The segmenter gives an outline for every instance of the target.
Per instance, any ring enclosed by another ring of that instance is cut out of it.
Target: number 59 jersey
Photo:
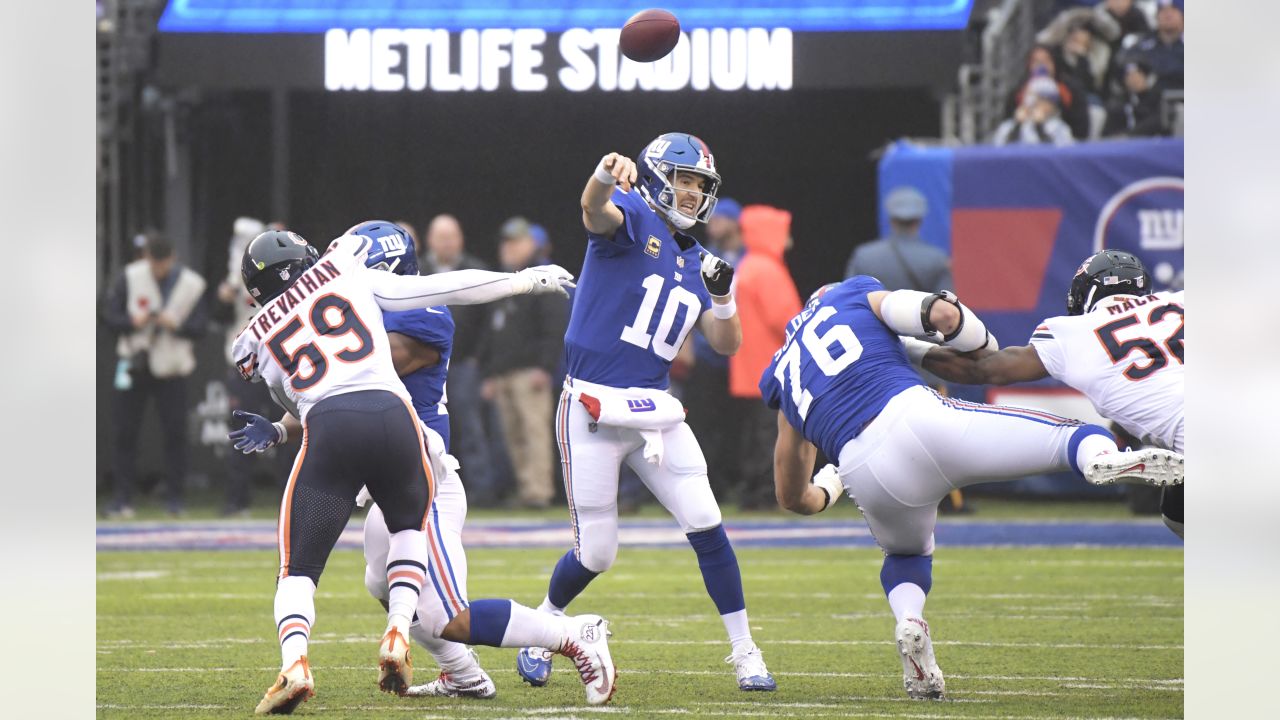
[[[867,301],[867,293],[886,290],[877,279],[867,276],[854,276],[807,305],[803,311],[788,322],[786,343],[774,355],[759,384],[763,400],[771,408],[780,409],[790,424],[834,461],[844,445],[876,417],[892,398],[907,389],[924,384],[907,359],[900,338],[877,317]]]
[[[1184,383],[1184,291],[1141,296],[1117,295],[1101,299],[1090,312],[1081,315],[1049,318],[1036,328],[1030,340],[1048,374],[1086,395],[1100,414],[1118,423],[1141,441],[1178,452],[1183,451]]]
[[[238,369],[246,380],[265,382],[277,403],[304,421],[309,408],[323,398],[359,390],[386,390],[407,399],[407,391],[395,371],[380,308],[364,275],[383,271],[365,269],[363,260],[370,241],[362,236],[346,236],[334,240],[324,255],[283,293],[261,307],[235,341],[232,352]]]
[[[638,387],[660,389],[668,388],[670,365],[691,329],[712,301],[700,274],[702,248],[694,239],[680,232],[673,237],[666,225],[637,192],[626,193],[616,188],[611,200],[623,212],[624,222],[611,237],[588,233],[588,247],[577,286],[565,341],[566,367],[570,377],[615,388]]]

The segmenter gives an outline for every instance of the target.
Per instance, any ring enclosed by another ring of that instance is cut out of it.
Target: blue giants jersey
[[[453,342],[454,324],[450,311],[444,305],[426,309],[397,312],[384,312],[383,319],[386,331],[403,334],[437,350],[440,354],[440,361],[434,365],[422,368],[401,378],[410,395],[416,412],[426,425],[440,434],[445,443],[445,451],[449,451],[450,437],[445,390],[448,365]]]
[[[612,387],[638,387],[664,389],[669,385],[669,368],[685,338],[711,302],[700,272],[702,247],[688,235],[678,234],[686,249],[682,249],[665,224],[637,192],[625,193],[616,188],[611,199],[623,212],[624,224],[610,237],[588,233],[588,246],[576,290],[564,346],[568,376]]]
[[[886,290],[877,279],[856,275],[824,294],[818,301],[809,303],[802,312],[789,321],[786,341],[762,376],[759,386],[764,400],[769,407],[782,410],[788,422],[822,450],[831,462],[837,462],[843,445],[858,434],[900,392],[923,383],[907,359],[899,337],[874,314],[867,301],[867,293]]]

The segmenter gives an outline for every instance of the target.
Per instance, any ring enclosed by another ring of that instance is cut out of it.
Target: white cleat
[[[762,691],[771,692],[776,690],[777,686],[775,679],[768,670],[763,660],[762,651],[753,643],[749,648],[741,652],[736,652],[725,658],[725,662],[734,664],[740,690],[747,691]]]
[[[936,662],[927,623],[921,618],[907,617],[897,624],[895,635],[898,649],[903,665],[903,675],[904,688],[911,699],[945,699],[945,682],[941,671]]]
[[[389,627],[379,646],[379,674],[378,685],[381,690],[403,696],[411,685],[413,672],[410,654],[410,644],[401,631],[394,627]]]
[[[488,674],[481,670],[477,677],[466,679],[460,679],[448,673],[441,672],[437,679],[425,684],[410,687],[404,694],[408,697],[442,697],[488,699],[492,698],[497,694],[496,686]]]
[[[269,688],[255,709],[255,714],[291,714],[296,707],[314,695],[314,679],[310,671],[307,657],[303,656],[279,674],[275,684]]]
[[[1108,485],[1116,483],[1137,484],[1163,487],[1182,484],[1184,473],[1184,459],[1182,455],[1168,450],[1153,448],[1147,448],[1142,450],[1103,453],[1090,460],[1084,472],[1087,481],[1096,485]]]
[[[586,689],[586,698],[589,705],[603,705],[609,702],[616,691],[616,671],[608,646],[608,638],[611,634],[608,628],[609,623],[598,615],[583,615],[564,618],[570,631],[568,638],[558,653],[570,659],[574,664]]]

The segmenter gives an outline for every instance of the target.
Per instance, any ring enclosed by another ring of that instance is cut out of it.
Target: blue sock
[[[574,550],[570,550],[558,561],[550,580],[547,596],[549,601],[558,608],[563,609],[586,588],[589,583],[599,574],[588,569],[578,560]]]
[[[896,586],[903,583],[911,583],[920,587],[926,595],[930,591],[932,583],[932,555],[904,555],[890,554],[885,557],[882,567],[881,574],[882,586],[886,595]]]
[[[470,605],[470,632],[468,644],[500,647],[510,621],[512,604],[510,600],[490,599],[474,600]]]
[[[1113,436],[1108,430],[1096,425],[1087,424],[1078,428],[1070,437],[1067,449],[1068,461],[1071,468],[1077,475],[1083,475],[1081,470],[1077,461],[1077,456],[1080,444],[1086,438],[1093,435],[1099,435],[1114,439]]]
[[[709,530],[686,534],[689,541],[696,553],[707,591],[717,608],[720,615],[724,615],[745,610],[745,603],[740,572],[736,557],[722,525]]]

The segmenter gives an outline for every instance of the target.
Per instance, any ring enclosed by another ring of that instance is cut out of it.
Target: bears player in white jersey
[[[428,449],[437,485],[430,512],[428,579],[450,619],[468,605],[466,585],[468,567],[461,535],[467,512],[466,494],[457,471],[458,463],[449,452],[450,428],[444,395],[455,324],[446,305],[421,309],[382,313],[396,371],[403,381],[428,436]],[[489,698],[496,694],[496,686],[467,646],[435,637],[418,621],[410,624],[410,637],[431,654],[441,669],[438,679],[408,688],[405,695]],[[415,277],[419,272],[414,238],[404,227],[382,220],[369,220],[352,227],[344,234],[365,236],[374,241],[366,257],[367,267]],[[369,509],[364,525],[365,583],[372,596],[385,605],[389,599],[386,569],[390,535],[381,509],[374,503]],[[261,452],[301,433],[301,421],[286,412],[276,425],[263,416],[236,410],[232,415],[247,424],[229,434],[237,450],[247,453]]]
[[[738,562],[723,528],[720,511],[709,484],[704,456],[684,417],[684,407],[668,393],[670,364],[696,322],[716,352],[731,356],[741,343],[741,328],[731,291],[732,267],[709,253],[685,232],[712,214],[720,181],[711,152],[702,140],[686,133],[667,133],[653,140],[642,152],[638,163],[616,152],[604,156],[583,190],[580,200],[588,243],[565,342],[567,374],[556,417],[557,437],[575,544],[555,566],[541,610],[559,614],[599,574],[611,568],[618,550],[618,482],[621,463],[629,465],[681,526],[696,554],[705,585],[729,634],[732,662],[740,689],[772,691],[777,686],[750,634]],[[535,687],[546,684],[552,666],[549,652],[533,646],[517,655],[517,672]]]
[[[1184,381],[1184,291],[1152,293],[1151,276],[1139,258],[1127,252],[1108,250],[1087,257],[1074,276],[1067,296],[1067,315],[1045,319],[1034,331],[1027,346],[1003,348],[997,352],[962,354],[946,348],[927,348],[922,367],[947,380],[960,383],[1004,385],[1053,377],[1087,396],[1101,415],[1113,421],[1144,443],[1183,453]],[[1184,534],[1182,485],[1164,488],[1161,507],[1165,523],[1181,538]]]
[[[559,619],[506,600],[477,600],[451,618],[439,603],[422,603],[428,561],[427,528],[435,481],[425,438],[403,384],[395,373],[381,311],[401,311],[441,304],[475,304],[523,293],[564,292],[573,276],[553,265],[510,274],[468,270],[419,278],[366,269],[365,259],[374,241],[359,235],[337,238],[321,258],[303,238],[291,232],[272,231],[258,236],[247,247],[241,269],[246,288],[261,308],[235,341],[233,357],[245,380],[265,381],[274,399],[302,422],[302,444],[282,498],[278,534],[280,565],[275,598],[275,616],[282,657],[282,671],[256,708],[256,713],[289,713],[315,692],[307,655],[308,638],[315,619],[314,594],[328,556],[351,515],[357,491],[363,484],[383,509],[390,535],[386,569],[389,622],[379,647],[379,687],[403,695],[413,680],[407,630],[415,613],[433,635],[457,642],[513,648],[540,643],[572,658],[583,680],[589,704],[604,704],[614,694],[616,672],[607,647],[607,622],[595,615]]]
[[[904,687],[912,699],[943,699],[946,685],[935,659],[923,608],[932,583],[932,558],[938,502],[952,490],[972,483],[1071,468],[1095,484],[1126,482],[1165,485],[1182,481],[1182,456],[1160,448],[1121,453],[1106,429],[1032,410],[967,402],[940,396],[928,388],[911,366],[899,335],[937,340],[966,353],[996,345],[981,320],[949,293],[927,293],[909,290],[888,291],[873,277],[859,276],[820,289],[788,326],[786,341],[760,379],[764,402],[779,411],[774,463],[776,493],[781,506],[803,515],[825,511],[845,490],[855,499],[885,555],[880,579],[896,621],[895,636],[903,667]],[[810,479],[819,446],[827,457],[839,460]]]

